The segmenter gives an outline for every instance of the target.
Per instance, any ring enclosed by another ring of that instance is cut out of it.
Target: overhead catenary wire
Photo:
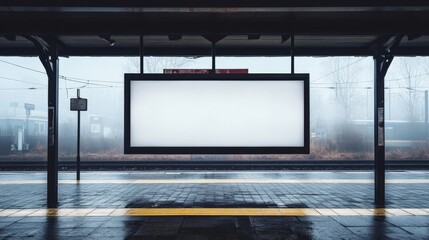
[[[82,78],[72,77],[63,75],[59,75],[59,78],[71,82],[80,83],[85,84],[79,88],[89,88],[88,85],[100,86],[102,88],[114,88],[119,86],[110,85],[102,83],[110,83],[123,84],[123,82],[103,80],[88,79]],[[359,62],[367,58],[368,57],[364,57],[359,59],[344,66],[340,68],[326,74],[312,81],[311,84],[324,84],[328,85],[335,83],[326,82],[318,83],[316,82],[328,76]],[[0,59],[0,62],[31,71],[46,75],[45,71],[39,71],[39,70],[27,67],[7,61]],[[397,81],[410,78],[416,77],[420,77],[429,75],[429,72],[424,74],[420,74],[407,77],[388,79],[385,81]],[[26,83],[43,86],[47,86],[46,85],[22,80],[5,77],[0,77],[0,79],[10,80],[13,81]],[[335,85],[350,84],[367,83],[371,83],[374,81],[355,81],[351,82],[346,82],[338,83]],[[338,86],[336,87],[325,86],[321,87],[310,87],[313,88],[328,88],[332,89],[339,88]],[[61,89],[77,89],[78,87],[68,88],[66,83],[66,88]],[[33,89],[24,88],[21,90],[31,90]],[[367,88],[365,87],[352,87],[355,88]]]
[[[47,90],[47,87],[40,87],[38,88],[34,87],[31,87],[27,88],[0,88],[0,91],[9,91],[26,90]],[[121,86],[96,86],[94,87],[85,87],[88,89],[99,89],[116,88],[124,88]],[[66,88],[58,88],[61,89],[66,89],[70,90],[75,89],[80,89],[84,87],[68,87]]]
[[[71,79],[64,76],[60,76],[60,78],[65,80],[66,81],[74,82],[79,83],[83,83],[87,85],[94,85],[101,86],[110,87],[114,87],[111,85],[96,83],[90,83],[88,79],[87,81],[75,80]]]
[[[386,79],[384,80],[390,82],[397,81],[411,78],[427,76],[429,75],[429,73],[424,73],[426,74],[411,75],[413,76],[397,78]],[[359,81],[347,82],[335,83],[338,84],[342,84],[359,83],[373,83],[373,79],[372,81]],[[312,84],[335,84],[332,82],[327,82],[313,83],[312,81]]]
[[[102,84],[103,83],[110,83],[123,84],[123,82],[114,81],[102,80],[87,79],[74,77],[67,76],[63,75],[59,75],[59,78],[64,80],[73,82],[84,83],[90,85],[97,85],[109,87],[112,85]],[[43,71],[27,67],[17,64],[7,61],[0,59],[0,62],[11,65],[16,67],[35,72],[45,75],[47,74]]]
[[[31,84],[36,85],[43,86],[47,87],[47,85],[33,82],[21,80],[7,77],[4,77],[0,76],[0,79],[8,80],[18,82]]]
[[[68,87],[58,88],[61,89],[68,89],[68,90],[85,88],[90,89],[97,89],[118,88],[123,88],[123,86],[81,86],[77,87]],[[38,88],[34,87],[30,87],[28,88],[0,88],[0,92],[2,90],[46,90],[47,88],[48,87]],[[404,89],[416,91],[422,91],[416,89],[429,89],[429,87],[416,87],[412,88],[406,87],[385,87],[385,89]],[[332,86],[312,86],[309,88],[318,89],[335,89],[348,88],[350,87]],[[360,89],[371,89],[374,87],[370,86],[359,86],[353,88]]]
[[[0,91],[9,91],[24,90],[35,90],[48,89],[46,88],[37,88],[31,87],[29,88],[0,88]]]
[[[115,81],[103,80],[87,79],[82,78],[70,77],[62,76],[65,77],[70,80],[71,78],[71,80],[82,81],[88,81],[100,83],[118,83],[123,84],[123,82],[121,81]]]
[[[363,57],[365,58],[361,58],[356,61],[350,63],[342,67],[328,73],[312,81],[311,82],[311,83],[315,83],[315,82],[327,77],[337,72],[353,65],[369,57]]]
[[[416,89],[429,89],[429,87],[416,87],[412,88],[406,87],[385,87],[385,89],[404,89],[416,91],[422,91]],[[332,86],[313,86],[309,88],[320,89],[346,89],[350,87]],[[373,89],[373,87],[371,86],[362,86],[358,87],[352,87],[355,89]]]
[[[6,63],[7,64],[12,65],[16,67],[17,67],[31,71],[39,73],[46,75],[47,74],[43,71],[41,71],[34,69],[30,68],[20,65],[10,62],[3,60],[0,59],[0,62]]]

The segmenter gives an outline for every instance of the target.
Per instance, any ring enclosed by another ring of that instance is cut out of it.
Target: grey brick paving
[[[221,184],[165,183],[158,184],[59,184],[60,207],[69,208],[80,208],[93,207],[97,208],[120,207],[256,207],[262,208],[291,207],[330,208],[373,208],[373,184],[363,183],[235,183]],[[82,179],[190,179],[193,175],[197,179],[202,178],[213,179],[260,178],[309,179],[313,178],[330,179],[372,179],[372,174],[367,172],[313,172],[309,173],[295,172],[276,172],[272,175],[257,172],[251,173],[230,172],[220,173],[193,173],[175,174],[175,172],[127,172],[123,173],[111,172],[82,173]],[[14,184],[12,185],[0,185],[2,196],[0,200],[0,208],[42,208],[46,206],[46,184]],[[387,207],[398,208],[423,208],[428,207],[429,197],[429,184],[421,183],[386,184],[386,191]],[[0,174],[0,180],[24,179],[29,180],[44,180],[47,176],[43,173],[24,173],[13,174]],[[429,179],[429,175],[425,172],[393,172],[386,175],[392,179]],[[74,173],[61,173],[61,179],[73,179]]]
[[[429,216],[358,216],[254,217],[250,216],[230,217],[154,217],[112,216],[110,217],[0,217],[0,239],[183,239],[187,240],[198,239],[258,239],[421,239],[429,239]],[[60,207],[75,208],[144,207],[251,207],[274,208],[278,207],[353,208],[373,208],[373,184],[361,183],[283,183],[183,184],[170,184],[60,184]],[[372,173],[322,172],[305,173],[301,172],[245,173],[178,173],[154,172],[89,172],[82,175],[82,179],[133,179],[230,178],[281,178],[366,179],[372,179]],[[46,184],[34,184],[24,185],[14,184],[12,185],[0,185],[0,208],[44,208],[46,203]],[[387,184],[387,208],[429,208],[429,184],[422,183]],[[45,173],[0,173],[0,181],[11,180],[42,180],[46,178]],[[429,179],[429,174],[425,172],[391,172],[386,175],[392,179]],[[61,179],[73,179],[74,173],[61,173]]]

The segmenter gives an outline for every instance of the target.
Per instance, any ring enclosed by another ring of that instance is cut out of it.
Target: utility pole
[[[26,110],[26,119],[24,131],[24,139],[23,143],[25,147],[22,149],[29,150],[27,146],[28,146],[28,134],[29,122],[29,118],[31,114],[31,110],[35,110],[35,105],[33,104],[25,103],[24,106]]]
[[[78,112],[77,123],[77,162],[76,179],[79,180],[80,180],[80,110],[76,112]],[[77,98],[80,99],[80,89],[77,89]]]
[[[429,108],[429,103],[428,90],[425,90],[425,125],[426,141],[428,145],[429,143],[429,121],[428,123],[429,119],[427,118],[429,118],[428,114]]]
[[[77,89],[77,98],[71,98],[70,101],[70,110],[72,111],[76,111],[78,112],[77,121],[77,156],[76,161],[77,159],[76,166],[76,180],[80,181],[80,112],[83,111],[87,111],[87,99],[81,98],[80,97],[80,89]]]

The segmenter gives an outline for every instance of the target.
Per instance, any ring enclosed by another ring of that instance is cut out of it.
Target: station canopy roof
[[[47,0],[1,0],[0,5],[0,56],[25,56],[38,54],[33,45],[25,36],[35,36],[43,43],[57,42],[60,56],[138,56],[140,47],[140,35],[144,35],[144,55],[161,56],[202,56],[211,54],[211,43],[206,39],[221,39],[216,44],[216,55],[221,56],[287,56],[290,52],[292,34],[295,40],[295,56],[373,56],[376,43],[388,44],[389,40],[396,36],[404,36],[394,55],[407,56],[421,55],[429,57],[429,1],[425,0],[270,0],[72,0],[51,1]]]

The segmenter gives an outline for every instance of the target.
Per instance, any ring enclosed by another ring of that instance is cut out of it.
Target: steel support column
[[[58,111],[58,102],[59,80],[59,66],[58,51],[55,45],[51,47],[50,52],[50,56],[49,63],[50,61],[51,71],[48,75],[48,120],[48,166],[48,185],[47,202],[48,208],[54,208],[58,206]]]
[[[374,97],[375,101],[374,112],[374,156],[375,164],[374,168],[375,194],[375,204],[381,206],[385,204],[385,151],[384,116],[385,110],[384,96],[385,98],[384,89],[384,76],[381,70],[384,60],[382,56],[379,55],[374,57]]]
[[[398,47],[403,37],[402,34],[394,37],[383,37],[376,44],[374,60],[374,97],[375,101],[374,110],[374,161],[375,159],[374,168],[374,178],[375,204],[378,206],[385,206],[385,91],[385,76],[394,57],[393,53]]]
[[[56,208],[58,205],[58,102],[59,80],[59,64],[57,44],[54,37],[51,38],[47,37],[42,39],[36,36],[23,36],[33,43],[38,53],[39,58],[45,69],[48,79],[48,132],[47,161],[47,208]]]

